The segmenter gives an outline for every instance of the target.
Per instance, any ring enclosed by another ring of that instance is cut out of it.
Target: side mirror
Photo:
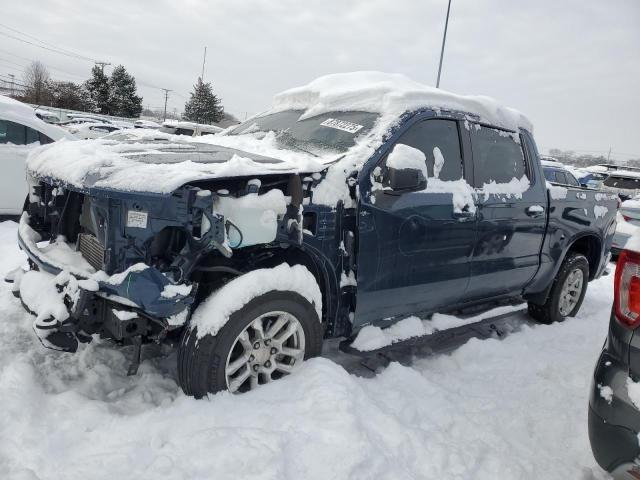
[[[399,169],[387,167],[387,172],[388,186],[394,191],[401,191],[425,189],[427,186],[427,180],[424,176],[423,171],[420,169],[407,168]]]

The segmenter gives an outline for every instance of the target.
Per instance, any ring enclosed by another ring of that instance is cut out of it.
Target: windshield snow
[[[328,153],[344,153],[355,144],[356,138],[370,131],[379,115],[375,113],[354,111],[346,112],[329,112],[309,118],[299,119],[304,112],[300,110],[287,110],[251,119],[241,124],[228,133],[231,135],[251,135],[262,137],[269,132],[275,132],[276,140],[283,148],[301,150],[316,156]]]

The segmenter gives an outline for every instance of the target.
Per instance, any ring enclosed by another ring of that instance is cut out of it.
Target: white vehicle
[[[223,131],[223,128],[211,125],[182,121],[175,121],[165,121],[160,129],[161,132],[176,135],[198,136],[213,135]]]
[[[162,127],[163,126],[155,122],[150,120],[146,120],[140,119],[141,120],[136,120],[133,124],[134,128],[139,128],[158,129]]]
[[[110,133],[121,130],[121,127],[108,123],[84,123],[66,127],[68,128],[66,129],[75,137],[79,139],[92,139],[101,138]]]
[[[65,138],[73,138],[66,131],[56,126],[49,124],[38,118],[32,108],[20,102],[5,96],[0,95],[0,164],[2,168],[0,178],[0,215],[18,215],[22,210],[27,193],[25,166],[26,158],[30,150],[41,144],[45,144]]]

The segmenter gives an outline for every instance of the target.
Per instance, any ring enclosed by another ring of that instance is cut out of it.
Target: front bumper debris
[[[142,338],[159,341],[168,331],[178,327],[174,318],[185,318],[190,306],[193,302],[193,288],[186,296],[165,287],[175,285],[158,270],[141,263],[129,267],[126,271],[109,276],[104,272],[95,270],[79,261],[73,248],[66,244],[55,250],[50,245],[38,246],[39,236],[28,224],[29,215],[23,214],[20,223],[18,241],[21,248],[28,256],[31,270],[25,272],[20,268],[8,274],[5,280],[12,283],[14,295],[19,297],[24,307],[35,317],[33,327],[44,347],[70,352],[76,351],[79,342],[88,341],[95,333],[126,343],[139,344]],[[68,264],[61,263],[60,258],[69,260]]]

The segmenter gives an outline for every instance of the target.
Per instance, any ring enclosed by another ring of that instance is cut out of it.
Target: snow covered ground
[[[502,340],[472,340],[450,354],[415,359],[410,367],[393,363],[370,379],[349,372],[328,357],[311,360],[297,374],[238,397],[223,393],[200,402],[184,396],[175,382],[175,354],[148,354],[136,377],[126,377],[126,354],[95,342],[70,355],[42,349],[31,330],[31,320],[4,283],[0,290],[0,480],[173,479],[488,479],[605,479],[591,456],[587,435],[587,399],[592,369],[605,336],[612,298],[612,275],[591,284],[580,315],[556,326],[525,325]],[[0,276],[25,260],[15,245],[16,224],[0,222]]]

